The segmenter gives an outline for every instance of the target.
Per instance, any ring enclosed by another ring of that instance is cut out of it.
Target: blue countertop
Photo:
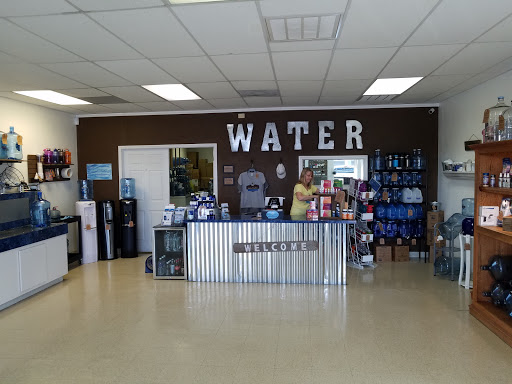
[[[306,220],[306,216],[289,216],[285,215],[282,219],[276,219],[258,218],[251,215],[231,215],[229,220],[223,220],[219,218],[212,220],[186,220],[186,222],[254,222],[261,223],[259,222],[280,223],[295,223],[299,222],[306,223],[333,223],[354,224],[357,222],[354,220],[343,220],[336,218],[319,218],[319,221]]]
[[[0,252],[3,252],[30,244],[68,233],[68,227],[66,223],[58,224],[51,224],[50,227],[42,228],[34,228],[30,225],[26,225],[6,230],[0,231]]]

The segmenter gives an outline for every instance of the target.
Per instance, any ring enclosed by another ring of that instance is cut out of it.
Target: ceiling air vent
[[[387,103],[394,99],[394,98],[398,96],[399,95],[393,94],[395,95],[364,95],[355,102],[358,104],[374,104]]]
[[[327,15],[315,15],[298,17],[280,18],[266,18],[266,23],[270,41],[275,42],[306,41],[315,40],[329,40],[336,39],[339,30],[341,19],[341,14],[329,14]]]
[[[280,94],[279,90],[238,90],[239,94],[243,97],[278,97],[281,95]]]

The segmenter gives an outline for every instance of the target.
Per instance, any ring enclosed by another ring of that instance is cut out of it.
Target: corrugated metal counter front
[[[233,216],[231,220],[197,221],[187,221],[187,242],[188,280],[195,281],[222,282],[294,283],[319,284],[346,284],[346,267],[348,252],[348,225],[356,222],[344,220],[310,221],[302,220],[268,220],[240,219]],[[235,253],[234,243],[269,243],[267,250],[275,250],[270,252],[257,252]],[[317,243],[318,249],[309,251],[279,251],[289,242],[307,242]]]

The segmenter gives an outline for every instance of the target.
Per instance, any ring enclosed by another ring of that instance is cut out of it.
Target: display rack
[[[369,223],[373,222],[373,213],[361,213],[358,209],[360,204],[373,201],[374,192],[359,192],[355,179],[351,179],[348,196],[350,208],[355,212],[356,224],[350,226],[350,253],[347,266],[359,269],[364,269],[364,267],[375,268],[374,260],[374,256],[371,249],[371,245],[373,242],[373,235],[368,227]]]
[[[477,225],[479,206],[500,206],[503,197],[512,197],[512,188],[499,188],[481,187],[481,179],[475,178],[475,222],[474,241],[473,280],[472,302],[469,308],[469,312],[511,347],[512,345],[512,318],[501,308],[497,307],[491,303],[491,298],[483,297],[483,292],[490,290],[494,280],[489,272],[480,270],[482,265],[487,265],[490,258],[495,255],[512,255],[512,232],[503,231],[503,227],[490,227]],[[485,172],[500,174],[502,169],[503,158],[512,156],[512,141],[504,141],[472,145],[471,149],[475,150],[475,174],[480,175]]]
[[[27,155],[27,170],[30,182],[42,182],[32,177],[37,173],[37,155]],[[66,164],[62,163],[54,164],[49,164],[43,163],[43,172],[49,169],[57,169],[61,170],[64,168],[68,168],[74,164]],[[67,181],[71,178],[54,177],[53,180],[44,180],[44,182]]]
[[[187,278],[186,253],[186,228],[177,226],[166,226],[158,225],[153,228],[153,279],[180,279],[182,280]]]

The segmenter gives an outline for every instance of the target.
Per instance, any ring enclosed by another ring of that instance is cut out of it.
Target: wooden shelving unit
[[[37,159],[36,155],[27,155],[27,162],[28,174],[30,182],[39,182],[36,180],[32,177],[37,173]],[[43,170],[48,169],[58,169],[69,168],[72,164],[43,164]],[[71,179],[65,178],[59,177],[52,180],[45,180],[45,182],[67,181]]]
[[[506,232],[500,227],[484,227],[475,224],[474,245],[474,263],[473,267],[474,275],[473,281],[472,302],[469,309],[471,314],[485,325],[506,343],[512,347],[512,318],[504,310],[493,305],[491,299],[482,295],[483,291],[489,291],[494,279],[488,271],[481,271],[480,266],[488,264],[489,258],[496,254],[505,255],[512,255],[512,232]],[[481,175],[485,172],[498,175],[502,170],[502,162],[504,157],[512,157],[512,141],[503,141],[501,142],[478,144],[470,147],[475,151],[475,176],[475,223],[478,218],[478,210],[480,206],[500,206],[503,197],[512,197],[512,188],[499,188],[483,187]]]

